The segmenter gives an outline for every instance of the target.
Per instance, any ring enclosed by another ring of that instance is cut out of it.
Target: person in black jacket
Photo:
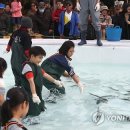
[[[35,15],[35,20],[32,21],[35,22],[36,22],[39,33],[43,35],[47,36],[52,34],[52,27],[53,29],[52,20],[52,14],[51,9],[47,6],[47,2],[48,2],[47,0],[45,4],[45,2],[40,2],[38,6],[38,10],[36,14]]]
[[[0,3],[0,36],[3,36],[8,34],[9,32],[10,23],[10,19],[9,15],[7,15],[4,11],[4,7],[5,5]]]
[[[32,20],[28,17],[23,17],[21,21],[21,25],[20,29],[16,30],[12,35],[8,43],[6,50],[8,53],[10,50],[11,49],[12,50],[11,63],[12,70],[15,78],[15,85],[17,86],[21,86],[21,77],[22,67],[22,63],[26,61],[28,59],[29,55],[29,50],[31,47],[32,43],[31,38],[29,34],[29,30],[33,27]]]

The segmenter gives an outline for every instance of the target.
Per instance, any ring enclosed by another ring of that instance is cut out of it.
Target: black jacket
[[[17,30],[12,34],[10,39],[8,43],[8,46],[12,46],[12,44],[14,41],[15,39],[15,42],[19,42],[23,47],[24,50],[29,50],[30,49],[32,44],[31,37],[28,33],[27,29],[25,28],[19,28],[21,29]]]

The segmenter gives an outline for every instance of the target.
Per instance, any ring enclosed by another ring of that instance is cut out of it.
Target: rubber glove
[[[39,104],[41,101],[39,97],[38,98],[37,94],[33,94],[32,97],[33,102]]]
[[[62,82],[58,80],[54,80],[54,84],[55,84],[60,87],[63,87],[63,83]]]
[[[79,2],[77,2],[76,4],[76,8],[79,12],[81,8]]]
[[[95,11],[99,11],[100,9],[100,3],[98,2],[95,6]]]

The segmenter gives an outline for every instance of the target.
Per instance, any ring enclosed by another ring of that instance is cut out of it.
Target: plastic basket
[[[113,27],[107,27],[106,30],[106,36],[108,41],[120,41],[121,38],[122,28],[118,27],[120,26],[117,26]]]

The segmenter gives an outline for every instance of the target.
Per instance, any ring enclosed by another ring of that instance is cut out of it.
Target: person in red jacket
[[[58,0],[56,1],[57,9],[53,12],[52,17],[54,25],[54,36],[60,36],[58,29],[59,22],[59,18],[61,13],[64,9],[62,2],[62,0]]]
[[[15,86],[21,86],[21,82],[22,68],[22,63],[24,63],[29,57],[29,51],[31,47],[32,43],[31,38],[29,34],[29,31],[32,27],[33,26],[32,21],[29,17],[23,17],[21,21],[21,25],[20,29],[16,30],[12,35],[8,43],[6,50],[8,52],[9,52],[11,48],[12,52],[11,59],[11,67],[14,75],[15,81]]]

